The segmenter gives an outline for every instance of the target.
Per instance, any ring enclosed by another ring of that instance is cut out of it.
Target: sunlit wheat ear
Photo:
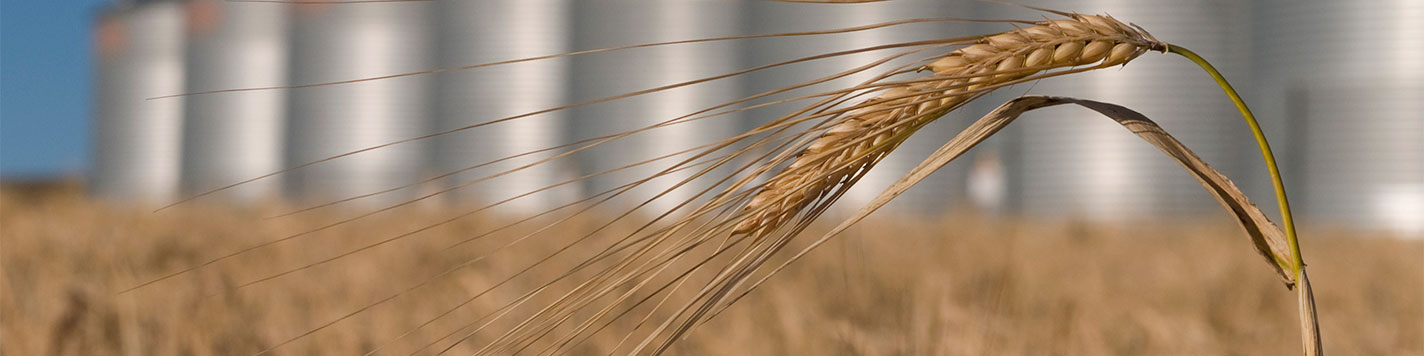
[[[824,194],[854,173],[870,168],[874,162],[890,152],[916,129],[971,100],[986,88],[1031,76],[1039,72],[1058,68],[1091,65],[1109,66],[1124,63],[1161,45],[1147,33],[1107,16],[1073,14],[1070,19],[1046,21],[1033,26],[985,37],[976,44],[958,49],[926,66],[931,80],[896,87],[866,101],[798,154],[788,167],[774,176],[746,207],[750,214],[736,226],[735,233],[766,233],[778,229],[814,200]]]

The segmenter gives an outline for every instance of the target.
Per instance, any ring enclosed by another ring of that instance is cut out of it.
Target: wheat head
[[[929,78],[894,86],[863,102],[798,153],[787,167],[770,178],[745,207],[743,217],[733,231],[739,234],[766,234],[779,228],[814,201],[871,167],[880,159],[892,151],[918,128],[993,89],[1052,69],[1092,65],[1091,69],[1108,67],[1125,63],[1150,50],[1161,50],[1163,45],[1145,31],[1105,15],[1070,14],[1068,19],[1042,21],[1033,26],[983,37],[975,44],[957,49],[921,68],[932,73]]]

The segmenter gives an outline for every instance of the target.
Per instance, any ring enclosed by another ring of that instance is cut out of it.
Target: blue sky
[[[11,179],[49,178],[82,173],[88,165],[88,143],[91,112],[92,73],[90,57],[90,30],[92,18],[107,0],[0,0],[0,178]]]

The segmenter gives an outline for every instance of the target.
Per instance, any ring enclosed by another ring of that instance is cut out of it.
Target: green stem
[[[1252,131],[1268,169],[1274,188],[1293,261],[1290,267],[1293,274],[1297,279],[1300,284],[1301,272],[1303,263],[1296,232],[1284,185],[1275,158],[1264,134],[1258,122],[1246,104],[1234,89],[1220,73],[1207,61],[1195,53],[1183,47],[1169,44],[1166,48],[1168,52],[1178,54],[1194,62],[1211,75],[1216,82],[1233,102]]]

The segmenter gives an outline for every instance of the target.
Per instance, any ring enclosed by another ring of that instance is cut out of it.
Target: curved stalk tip
[[[1301,271],[1304,265],[1298,242],[1295,226],[1284,185],[1279,169],[1266,137],[1257,120],[1244,101],[1219,71],[1201,56],[1181,46],[1170,44],[1165,44],[1166,52],[1181,55],[1199,66],[1210,75],[1232,101],[1250,128],[1260,150],[1267,167],[1274,188],[1288,243],[1291,250],[1293,262],[1289,266],[1300,284]]]
[[[1284,184],[1271,149],[1257,120],[1239,95],[1221,74],[1207,61],[1195,53],[1183,47],[1165,44],[1165,52],[1178,54],[1192,61],[1210,74],[1223,91],[1233,102],[1252,131],[1267,167],[1273,184],[1284,226],[1287,240],[1293,262],[1289,266],[1296,283],[1293,287],[1297,294],[1299,306],[1303,347],[1304,354],[1308,356],[1318,356],[1323,354],[1319,327],[1313,294],[1308,279],[1305,274],[1303,260]]]

